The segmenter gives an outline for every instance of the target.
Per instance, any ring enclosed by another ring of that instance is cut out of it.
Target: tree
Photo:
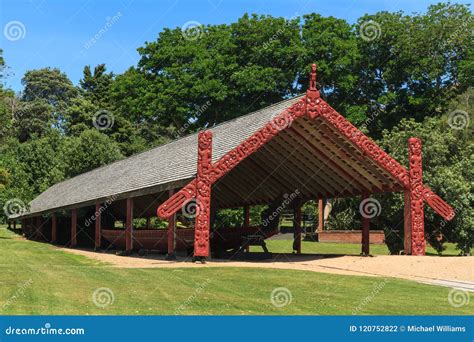
[[[304,16],[304,21],[302,27],[302,46],[303,52],[299,59],[298,82],[302,89],[306,89],[309,83],[308,74],[309,67],[313,62],[318,62],[318,87],[323,96],[342,114],[355,124],[361,124],[366,118],[367,102],[361,100],[357,90],[359,85],[358,66],[362,57],[359,50],[356,35],[352,27],[345,20],[332,17],[324,17],[319,14],[313,13]]]
[[[110,163],[123,157],[117,144],[106,135],[101,133],[96,128],[83,131],[78,137],[71,137],[66,140],[63,148],[63,152],[65,168],[65,176],[69,178],[93,169]]]
[[[39,137],[43,136],[48,132],[55,121],[51,116],[52,107],[46,100],[37,98],[31,101],[20,101],[19,106],[13,114],[14,121],[18,139],[21,143],[30,140],[35,135]]]
[[[106,70],[105,64],[99,64],[94,68],[94,72],[92,73],[90,66],[85,66],[83,72],[83,78],[79,82],[81,87],[84,91],[84,96],[89,100],[95,105],[102,109],[106,109],[110,107],[110,88],[113,81],[113,73],[107,73]]]
[[[64,118],[64,111],[70,103],[72,99],[78,95],[78,91],[66,75],[56,68],[42,68],[44,69],[33,70],[26,72],[22,82],[24,89],[22,100],[28,102],[43,103],[50,106],[51,110],[50,115],[52,121],[61,129]]]
[[[359,72],[359,96],[367,104],[369,117],[375,116],[378,118],[371,122],[370,129],[378,136],[382,129],[394,127],[402,118],[413,118],[420,122],[425,117],[439,116],[445,111],[450,100],[467,89],[472,83],[472,78],[468,79],[468,75],[472,75],[472,70],[468,71],[473,62],[473,41],[470,36],[474,26],[472,15],[467,6],[447,3],[430,6],[426,14],[419,14],[408,16],[401,13],[380,12],[374,15],[367,15],[360,18],[356,26],[361,57],[358,68]]]
[[[268,16],[244,15],[238,22],[230,25],[200,26],[201,33],[197,39],[186,39],[186,33],[179,28],[173,30],[165,29],[155,42],[146,43],[144,47],[138,49],[141,56],[137,70],[129,70],[128,82],[132,82],[136,86],[126,88],[126,92],[137,89],[144,94],[144,102],[140,107],[148,107],[143,111],[149,119],[158,121],[162,127],[173,126],[177,131],[184,126],[191,130],[216,124],[273,103],[295,93],[295,78],[297,66],[294,62],[298,57],[300,43],[299,34],[299,19],[288,20]],[[126,81],[117,77],[119,83]],[[116,98],[120,101],[120,93]]]

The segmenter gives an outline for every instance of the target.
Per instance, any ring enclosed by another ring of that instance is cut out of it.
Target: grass
[[[361,251],[361,244],[345,243],[321,243],[309,241],[302,241],[302,252],[310,254],[347,254],[358,255]],[[293,240],[266,240],[267,246],[270,252],[277,253],[291,253]],[[370,244],[370,253],[374,255],[389,255],[389,250],[385,244],[380,245]],[[455,248],[455,244],[449,243],[446,246],[446,250],[441,254],[444,256],[457,256],[460,252]],[[427,255],[438,255],[436,251],[432,247],[428,246],[426,250]],[[261,247],[251,247],[251,251],[261,251]]]
[[[449,288],[425,285],[403,280],[338,275],[300,271],[241,268],[199,268],[135,269],[115,268],[82,256],[67,253],[47,244],[25,240],[0,227],[0,314],[173,314],[177,312],[181,314],[268,314],[272,315],[291,314],[352,314],[355,309],[357,314],[420,314],[437,315],[472,314],[474,310],[474,297],[469,304],[456,309],[448,303]],[[291,291],[293,302],[279,309],[271,304],[270,296],[276,287],[284,287]],[[108,288],[113,292],[114,302],[103,308],[96,306],[92,299],[94,291],[99,288]],[[366,304],[357,309],[365,299]]]

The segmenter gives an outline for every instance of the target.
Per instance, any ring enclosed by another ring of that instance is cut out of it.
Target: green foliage
[[[399,122],[401,118],[414,118],[418,121],[422,121],[424,117],[440,116],[446,109],[449,101],[452,97],[465,91],[472,83],[472,79],[467,76],[473,72],[468,68],[472,63],[473,46],[472,33],[474,26],[472,14],[467,6],[454,4],[437,4],[429,7],[427,13],[408,16],[401,13],[380,12],[374,15],[365,15],[357,21],[356,30],[361,37],[365,25],[371,21],[377,24],[378,38],[368,41],[361,38],[357,40],[362,58],[359,66],[360,94],[367,102],[369,113],[381,112],[380,119],[371,123],[371,130],[378,134],[384,129],[389,129]],[[371,107],[370,101],[377,105]]]
[[[83,79],[80,80],[80,86],[84,91],[86,99],[87,98],[93,103],[101,108],[108,107],[110,100],[110,89],[113,79],[113,73],[106,73],[106,68],[105,64],[99,64],[94,68],[94,72],[92,73],[90,66],[84,67],[83,75]]]
[[[110,163],[123,157],[120,151],[118,144],[105,135],[99,132],[95,129],[84,130],[78,137],[72,137],[66,140],[64,146],[64,155],[63,153],[65,173],[67,177],[72,177],[82,173]]]
[[[14,121],[17,137],[20,142],[24,142],[32,139],[33,135],[41,137],[49,132],[54,120],[51,114],[53,110],[52,106],[45,99],[37,98],[30,101],[24,101],[20,102],[18,108],[13,114]]]
[[[220,229],[218,228],[238,227],[242,227],[244,223],[244,217],[242,209],[222,209],[224,210],[219,210],[216,216],[215,223],[215,228]]]

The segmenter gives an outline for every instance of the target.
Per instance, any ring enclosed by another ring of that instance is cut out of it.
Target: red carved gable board
[[[386,171],[405,188],[409,190],[409,171],[400,164],[335,110],[321,98],[319,92],[316,88],[316,66],[313,64],[310,82],[310,88],[302,99],[285,110],[243,142],[223,156],[216,163],[211,164],[209,172],[212,183],[214,183],[239,164],[246,158],[258,150],[281,132],[290,126],[293,121],[305,115],[310,119],[321,118],[334,128],[365,156],[369,158],[380,167]],[[162,218],[168,218],[180,209],[186,201],[196,196],[196,178],[160,206],[157,211],[158,215]],[[423,199],[435,211],[446,220],[451,220],[455,214],[451,206],[444,201],[427,187],[423,185]]]

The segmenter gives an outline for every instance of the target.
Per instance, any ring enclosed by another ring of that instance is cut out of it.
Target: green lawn
[[[299,271],[237,268],[127,269],[115,268],[96,262],[84,257],[63,252],[50,245],[24,240],[0,227],[0,255],[1,259],[0,282],[0,304],[1,314],[173,314],[177,312],[184,314],[267,314],[275,315],[288,314],[351,314],[355,309],[358,314],[429,314],[433,315],[448,314],[472,314],[474,310],[474,297],[470,298],[470,303],[457,309],[448,303],[449,288],[425,285],[403,280],[337,275]],[[291,292],[292,300],[290,304],[280,308],[273,306],[270,300],[272,290],[279,287],[285,287]],[[103,308],[96,306],[91,298],[97,288],[108,288],[113,292],[114,302]],[[366,304],[360,305],[367,297]]]
[[[341,243],[320,243],[309,241],[302,241],[302,253],[327,254],[349,254],[356,255],[361,253],[361,244]],[[267,246],[270,252],[277,253],[291,253],[293,240],[266,240]],[[389,251],[386,245],[378,245],[370,244],[370,253],[374,255],[388,255]],[[447,256],[449,255],[454,256],[459,255],[459,252],[452,243],[446,244],[447,249],[441,254]],[[426,252],[429,255],[437,255],[437,252],[432,247],[428,246]],[[251,247],[251,251],[261,251],[261,247]]]

